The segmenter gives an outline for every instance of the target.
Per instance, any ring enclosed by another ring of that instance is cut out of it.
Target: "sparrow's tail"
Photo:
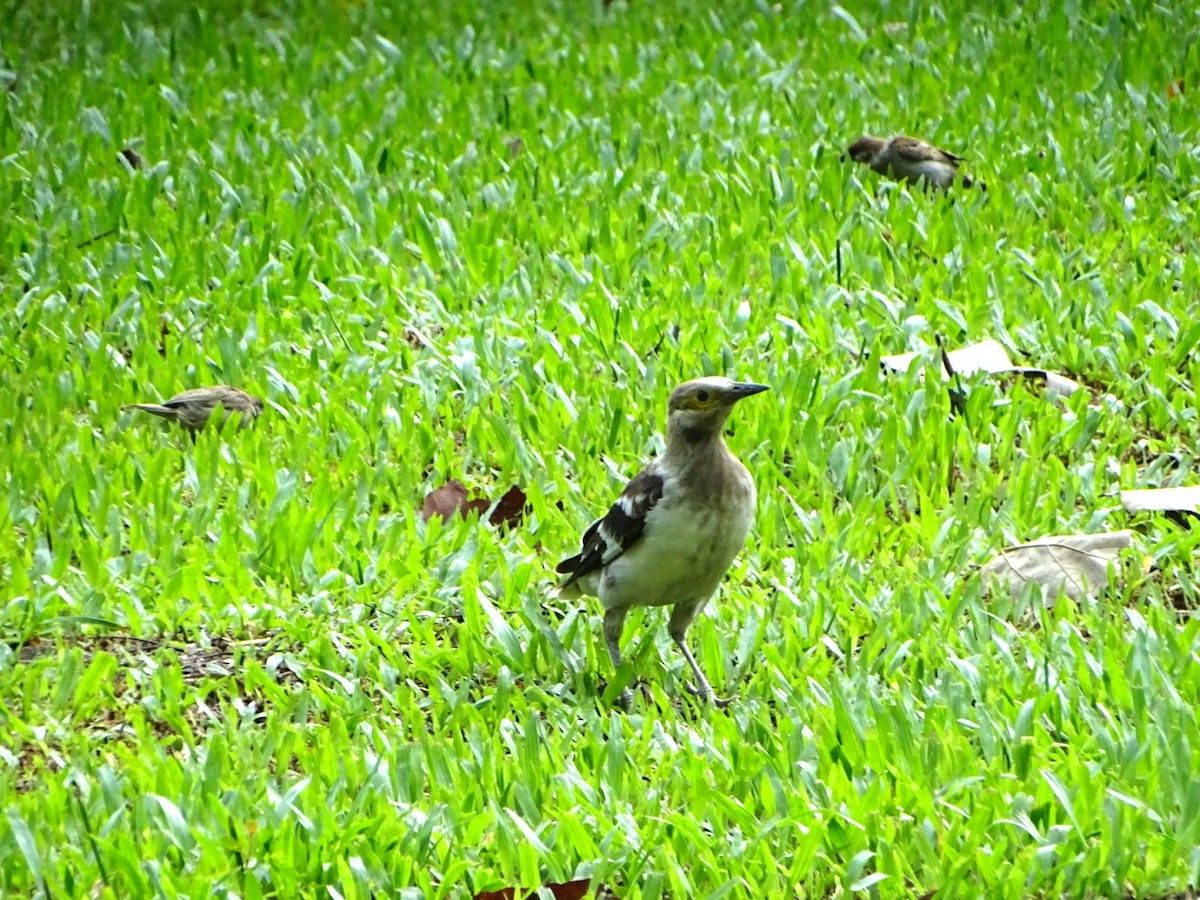
[[[178,414],[177,410],[158,404],[132,404],[121,407],[123,411],[136,410],[146,412],[161,417],[175,419]]]

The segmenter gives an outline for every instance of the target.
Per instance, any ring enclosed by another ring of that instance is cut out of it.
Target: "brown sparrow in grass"
[[[899,136],[883,139],[867,135],[861,137],[848,147],[846,152],[853,161],[867,165],[880,174],[915,184],[932,185],[946,191],[953,185],[962,157],[956,155],[925,142],[911,137]],[[964,175],[962,180],[965,187],[972,186],[972,180]]]
[[[122,410],[138,410],[178,422],[184,429],[194,433],[204,428],[213,412],[220,406],[224,411],[223,422],[234,414],[240,416],[239,428],[246,428],[264,411],[264,404],[262,400],[238,388],[224,385],[196,388],[181,392],[161,404],[134,404],[123,406]]]

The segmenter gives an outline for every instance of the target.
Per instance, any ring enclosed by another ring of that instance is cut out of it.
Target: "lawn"
[[[585,880],[599,897],[1178,897],[1200,881],[1200,582],[1194,565],[1200,534],[1172,516],[1126,513],[1120,489],[1197,484],[1199,118],[1200,15],[1186,2],[868,3],[536,0],[213,3],[0,2],[0,796],[0,895],[56,897],[448,897]],[[624,638],[630,665],[611,671],[595,605],[555,598],[553,568],[662,442],[666,400],[674,384],[705,373],[771,384],[731,418],[728,441],[758,481],[758,516],[749,543],[689,637],[716,690],[740,697],[728,711],[697,703],[660,609],[631,614]],[[977,567],[1004,548],[1043,536],[1130,529],[1134,539],[1103,591],[1047,606],[1034,591],[986,593]],[[915,133],[966,157],[965,170],[988,185],[937,196],[894,184],[838,156],[862,133]],[[998,340],[1018,362],[1068,374],[1086,389],[1059,401],[1031,382],[972,376],[942,386],[935,354],[902,376],[883,371],[880,356],[935,346]],[[241,385],[267,401],[254,428],[185,434],[120,406],[218,382]],[[528,505],[497,526],[478,514],[421,517],[425,496],[453,478],[487,501],[518,486]],[[629,715],[612,702],[630,680],[641,683]]]

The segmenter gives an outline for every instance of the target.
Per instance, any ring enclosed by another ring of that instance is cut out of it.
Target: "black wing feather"
[[[644,532],[646,516],[663,496],[664,481],[662,476],[648,469],[632,479],[604,517],[593,522],[583,535],[581,552],[559,563],[555,571],[569,576],[561,587],[567,587],[586,575],[598,570],[635,544]]]

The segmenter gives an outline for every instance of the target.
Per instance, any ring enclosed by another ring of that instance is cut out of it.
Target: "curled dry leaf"
[[[1078,383],[1067,377],[1044,369],[1014,365],[1005,349],[999,342],[991,339],[943,353],[942,379],[948,380],[954,375],[965,377],[981,372],[992,374],[1010,374],[1044,381],[1047,394],[1054,396],[1068,397],[1082,388]],[[939,348],[929,348],[924,350],[881,357],[881,363],[887,369],[897,372],[905,372],[918,360],[927,358],[930,354],[938,352]]]
[[[587,893],[589,882],[588,878],[564,883],[547,883],[542,889],[549,892],[556,900],[581,900]],[[537,890],[526,892],[520,889],[510,887],[495,891],[482,891],[474,894],[474,900],[535,900],[538,896]],[[613,897],[612,895],[604,892],[603,888],[598,888],[597,896]]]
[[[141,156],[131,147],[126,147],[121,150],[119,155],[122,157],[132,170],[139,170],[143,168],[144,164]]]
[[[1039,380],[1043,382],[1046,393],[1051,396],[1068,397],[1082,388],[1079,383],[1063,375],[1046,370],[1030,367],[1015,366],[1008,370],[1013,374],[1033,380]]]
[[[452,479],[425,496],[420,512],[421,518],[427,522],[435,515],[447,520],[457,514],[467,517],[472,511],[482,516],[490,510],[487,521],[494,526],[518,524],[523,518],[526,510],[526,494],[515,484],[495,504],[486,498],[470,496],[466,487],[457,479]]]
[[[989,589],[997,585],[1005,586],[1016,597],[1027,583],[1041,587],[1044,603],[1051,608],[1060,591],[1076,601],[1086,596],[1095,596],[1107,586],[1109,567],[1117,565],[1119,553],[1132,545],[1132,531],[1125,530],[1117,532],[1085,535],[1050,536],[1022,545],[1006,548],[982,567],[981,576]]]

